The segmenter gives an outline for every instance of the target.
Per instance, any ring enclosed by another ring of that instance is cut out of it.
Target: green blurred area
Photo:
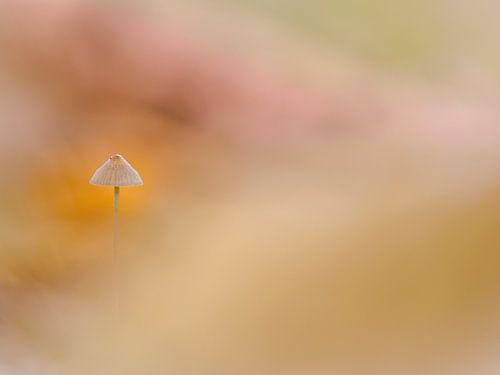
[[[224,8],[230,5],[242,8],[243,12],[253,12],[260,16],[269,17],[298,32],[322,42],[327,46],[344,51],[364,61],[392,72],[408,72],[436,80],[453,81],[453,74],[461,74],[461,69],[468,67],[487,70],[485,75],[496,84],[500,86],[500,75],[498,69],[500,62],[500,50],[496,41],[500,35],[498,26],[494,14],[498,14],[498,5],[493,2],[412,1],[404,0],[399,1],[387,0],[374,1],[366,0],[341,1],[337,0],[313,0],[309,1],[297,0],[284,1],[274,0],[257,0],[249,2],[238,0],[217,0]]]

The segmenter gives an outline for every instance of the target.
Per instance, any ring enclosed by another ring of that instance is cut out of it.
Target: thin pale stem
[[[116,244],[116,239],[119,221],[119,205],[120,191],[120,187],[115,185],[114,190],[114,216],[115,242],[115,246]],[[114,250],[116,250],[116,246],[115,248]]]
[[[113,239],[112,262],[112,277],[114,300],[114,305],[117,306],[119,301],[119,296],[118,263],[117,265],[118,257],[118,250],[119,228],[119,209],[120,187],[115,185],[114,190],[114,210],[113,221],[114,219],[113,228]]]

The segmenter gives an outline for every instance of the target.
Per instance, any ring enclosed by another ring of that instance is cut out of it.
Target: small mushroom
[[[119,287],[118,283],[116,259],[118,254],[119,213],[120,186],[138,186],[143,185],[143,181],[138,173],[122,155],[118,154],[112,154],[109,158],[102,166],[98,168],[90,180],[90,184],[101,186],[114,186],[114,219],[112,265],[113,292],[115,301],[114,306],[118,306],[119,293],[117,288]]]

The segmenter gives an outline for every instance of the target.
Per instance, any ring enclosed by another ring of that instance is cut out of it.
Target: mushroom
[[[122,155],[118,154],[112,154],[109,158],[102,166],[98,168],[90,180],[90,184],[100,186],[114,186],[114,220],[112,261],[113,265],[112,277],[114,285],[116,279],[115,260],[117,256],[119,219],[119,208],[120,186],[138,186],[143,185],[143,181],[138,173]],[[115,298],[117,306],[118,300],[118,296],[116,287],[114,287]]]
[[[90,180],[90,184],[101,186],[114,186],[114,206],[115,214],[118,215],[119,201],[120,186],[138,186],[143,185],[143,181],[138,173],[122,155],[118,154],[112,154],[109,158],[102,166],[98,168]]]

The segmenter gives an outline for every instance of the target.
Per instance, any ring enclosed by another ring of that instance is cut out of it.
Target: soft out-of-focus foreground
[[[302,375],[497,374],[500,370],[500,67],[500,5],[493,1],[336,1],[162,1],[2,0],[0,10],[0,373],[8,375],[55,374]],[[144,187],[122,189],[117,281],[112,276],[112,189],[88,185],[88,179],[110,154],[121,152],[143,176]]]

